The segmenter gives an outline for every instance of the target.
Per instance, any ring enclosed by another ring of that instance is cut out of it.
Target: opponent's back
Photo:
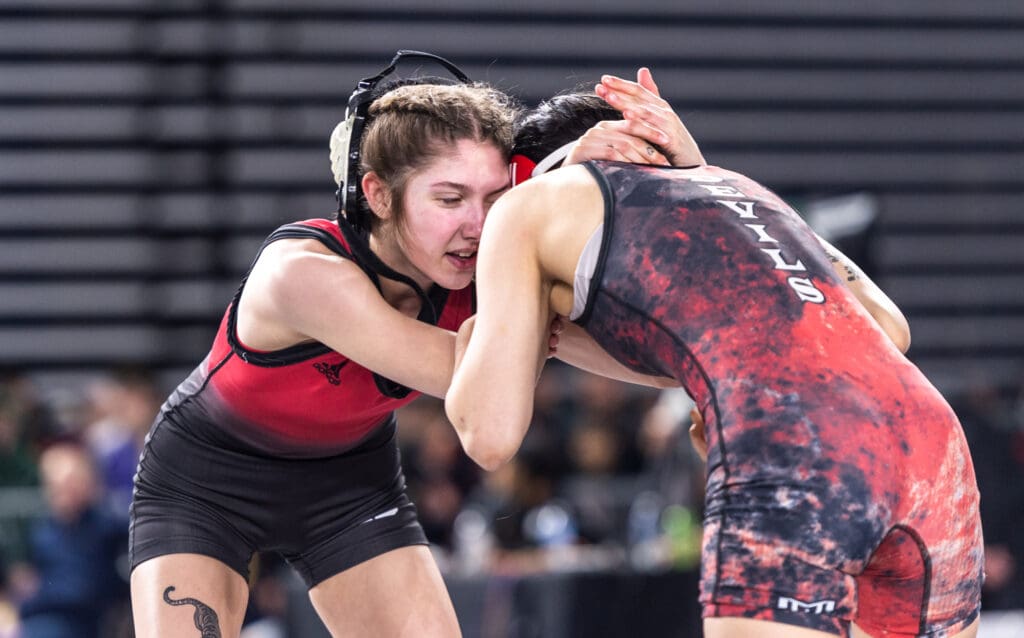
[[[580,324],[614,357],[638,371],[677,378],[696,401],[706,421],[708,442],[707,538],[717,537],[719,521],[735,521],[712,546],[705,544],[703,601],[730,600],[728,591],[764,590],[765,605],[783,605],[789,598],[772,599],[777,572],[756,573],[743,559],[759,547],[793,546],[795,553],[853,575],[860,574],[893,529],[908,529],[923,540],[924,560],[944,564],[934,575],[957,582],[928,582],[924,574],[920,586],[932,591],[931,609],[939,617],[965,603],[959,587],[980,577],[980,531],[974,474],[961,429],[949,406],[916,367],[903,356],[841,280],[814,233],[788,205],[764,187],[739,174],[713,167],[678,169],[598,162],[586,164],[602,189],[605,201],[604,237]],[[829,595],[838,610],[854,602]],[[930,549],[932,541],[957,539]],[[861,606],[871,596],[863,586]]]

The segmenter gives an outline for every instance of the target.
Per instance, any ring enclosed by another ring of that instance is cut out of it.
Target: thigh
[[[419,638],[453,638],[461,635],[453,606],[434,559],[426,546],[418,545],[393,550],[359,564],[324,581],[310,590],[310,597],[315,609],[333,635],[340,636],[384,638],[414,637]]]
[[[248,585],[238,572],[212,557],[195,554],[170,554],[143,562],[134,569],[131,579],[131,594],[135,633],[138,638],[158,637],[163,638],[225,638],[239,636],[248,598]]]
[[[732,617],[728,618],[704,618],[703,633],[704,638],[832,638],[835,634],[827,632],[768,621]]]

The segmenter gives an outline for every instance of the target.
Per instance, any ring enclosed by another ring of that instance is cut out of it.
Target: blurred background
[[[0,6],[0,637],[55,637],[53,618],[75,618],[78,638],[130,636],[124,519],[140,442],[165,395],[205,356],[221,314],[264,236],[283,222],[330,215],[335,208],[326,141],[357,81],[379,70],[400,47],[437,52],[530,105],[563,89],[592,84],[605,72],[630,77],[645,64],[695,136],[709,162],[746,173],[784,195],[825,236],[857,260],[905,310],[913,332],[910,355],[958,410],[973,449],[982,494],[987,556],[983,637],[1024,635],[1024,357],[1024,5],[1016,0],[864,0],[857,2],[713,0],[519,0],[515,3],[311,0],[5,0]],[[486,476],[464,457],[438,400],[421,399],[400,413],[400,432],[410,489],[447,579],[467,637],[700,636],[697,577],[703,472],[686,439],[688,397],[613,383],[553,364],[542,378],[533,426],[521,453],[507,467]],[[247,638],[323,636],[301,587],[277,557],[267,555],[255,564]]]

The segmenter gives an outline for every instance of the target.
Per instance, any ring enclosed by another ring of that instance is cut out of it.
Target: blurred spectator
[[[46,423],[41,405],[37,403],[27,391],[24,380],[13,375],[3,375],[0,379],[0,487],[30,486],[38,484],[35,443],[49,432],[39,432],[37,425]]]
[[[0,638],[15,638],[18,634],[19,624],[17,611],[9,587],[7,563],[5,557],[0,553]]]
[[[13,564],[25,560],[27,553],[29,519],[40,510],[39,498],[35,490],[38,483],[37,459],[39,447],[56,432],[49,412],[36,395],[34,386],[23,376],[8,370],[0,370],[0,490],[15,489],[0,500],[0,555]],[[9,576],[16,583],[20,570],[14,568]]]
[[[134,476],[145,437],[160,407],[161,396],[151,375],[141,369],[121,369],[97,380],[86,389],[91,412],[89,421],[83,428],[85,439],[95,458],[108,501],[118,515],[127,516],[131,498]]]
[[[250,566],[251,576],[249,605],[246,610],[246,617],[239,638],[287,638],[286,624],[288,600],[286,580],[294,576],[279,555],[271,553],[262,553],[255,556]]]
[[[643,470],[643,461],[637,435],[642,416],[659,396],[656,390],[628,384],[585,372],[577,372],[573,401],[575,406],[571,426],[569,452],[569,465],[575,471],[606,473],[635,473]]]
[[[479,481],[480,469],[463,452],[455,431],[446,418],[442,401],[431,397],[422,397],[412,404],[404,408],[399,416],[400,429],[406,430],[402,449],[404,470],[409,484],[409,493],[418,510],[420,522],[429,540],[446,550],[451,549],[453,524],[466,495]]]
[[[642,455],[644,469],[652,475],[653,485],[669,504],[682,506],[697,512],[703,508],[705,465],[691,445],[688,431],[691,424],[690,413],[695,404],[681,387],[661,391],[657,400],[643,416],[637,441]]]
[[[985,542],[985,580],[983,590],[983,609],[1024,609],[1024,514],[1024,397],[1024,387],[1018,390],[1003,390],[990,383],[975,380],[965,394],[954,402],[954,407],[963,424],[974,458],[979,487],[982,494],[981,511]]]
[[[534,453],[535,448],[525,445],[510,461],[494,471],[485,474],[482,482],[468,497],[456,524],[455,548],[463,555],[475,555],[477,550],[467,545],[467,541],[485,544],[493,549],[481,566],[503,571],[531,571],[537,568],[529,551],[551,544],[575,540],[575,533],[565,534],[574,527],[566,511],[553,499],[554,489],[551,469],[544,454]],[[555,507],[546,511],[546,518],[538,520],[537,516],[544,507]],[[562,523],[562,527],[556,530],[547,524],[553,521]],[[472,527],[465,525],[466,521],[481,521]],[[467,539],[466,529],[473,531],[473,536]]]
[[[102,493],[91,456],[85,448],[77,443],[65,441],[53,444],[40,456],[40,473],[49,510],[48,515],[33,526],[30,538],[30,565],[36,576],[35,589],[20,604],[22,635],[27,638],[98,638],[107,611],[127,597],[127,583],[117,572],[118,559],[127,551],[127,523],[112,516],[99,504]]]

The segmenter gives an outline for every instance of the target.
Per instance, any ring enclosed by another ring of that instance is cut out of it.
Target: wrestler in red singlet
[[[139,466],[133,503],[130,547],[132,567],[161,555],[192,552],[217,558],[247,578],[249,558],[258,551],[280,552],[311,587],[343,570],[392,549],[427,542],[406,492],[395,435],[394,411],[419,395],[366,369],[320,343],[301,344],[273,352],[258,352],[239,343],[235,330],[236,309],[244,281],[218,328],[211,352],[165,403],[150,433]],[[448,329],[456,329],[473,311],[473,286],[452,292],[434,285],[423,304],[419,317]],[[311,237],[361,266],[374,281],[377,275],[350,250],[335,221],[316,219],[280,227],[266,241]]]
[[[205,387],[202,392],[193,394],[184,388],[164,407],[165,418],[175,419],[182,415],[191,420],[197,410],[209,414],[217,425],[241,439],[278,456],[296,457],[333,455],[351,447],[384,422],[393,411],[417,397],[419,393],[391,387],[391,383],[320,343],[302,344],[276,352],[261,352],[246,348],[234,335],[236,300],[225,313],[210,353],[185,384],[189,388]],[[430,292],[431,309],[425,303],[420,314],[421,320],[428,321],[432,310],[441,313],[437,325],[454,331],[472,312],[473,286],[453,292],[436,286]],[[282,227],[268,238],[268,243],[283,238],[311,237],[319,240],[343,257],[353,258],[336,222],[324,219],[314,219]],[[189,403],[182,402],[186,395],[191,397]]]

